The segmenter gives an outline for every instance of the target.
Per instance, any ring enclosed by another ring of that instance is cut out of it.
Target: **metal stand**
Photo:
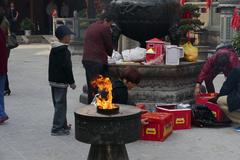
[[[89,155],[87,160],[129,160],[127,152],[125,145],[126,144],[118,145],[94,145],[92,144],[90,148]]]

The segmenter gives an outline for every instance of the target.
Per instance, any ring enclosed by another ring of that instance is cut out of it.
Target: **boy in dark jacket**
[[[51,132],[51,135],[55,136],[62,135],[68,135],[70,132],[71,126],[68,125],[67,122],[66,114],[67,110],[67,89],[69,85],[72,89],[75,89],[76,87],[73,75],[72,69],[71,54],[68,48],[67,44],[69,44],[71,38],[70,35],[74,33],[68,28],[66,26],[62,25],[57,28],[55,34],[59,41],[60,42],[53,42],[52,47],[49,58],[49,82],[51,87],[52,97],[55,112],[54,113],[53,124]]]

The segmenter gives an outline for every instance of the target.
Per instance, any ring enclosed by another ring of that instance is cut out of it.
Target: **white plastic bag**
[[[123,59],[121,54],[118,52],[114,50],[113,49],[112,57],[109,57],[108,55],[108,63],[111,64],[116,63],[120,61],[122,61],[122,59]]]
[[[122,52],[123,60],[126,61],[144,61],[145,59],[145,57],[146,49],[144,48],[137,47],[133,49],[125,50]]]

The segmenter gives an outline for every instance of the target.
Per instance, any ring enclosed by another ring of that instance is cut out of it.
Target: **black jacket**
[[[59,42],[56,42],[54,43],[49,56],[49,68],[48,72],[50,85],[53,86],[55,85],[57,87],[59,84],[59,87],[67,87],[68,84],[73,84],[75,83],[73,75],[72,68],[71,55],[69,50],[68,49],[67,45],[65,45]]]
[[[113,98],[112,102],[114,103],[121,104],[128,104],[128,90],[127,88],[121,80],[115,80],[113,81],[112,82],[112,89],[113,87],[112,94]]]
[[[230,112],[234,111],[238,109],[240,109],[240,68],[234,68],[230,73],[223,85],[220,91],[220,92],[219,96],[223,96],[227,95],[228,96],[227,99],[228,109]]]

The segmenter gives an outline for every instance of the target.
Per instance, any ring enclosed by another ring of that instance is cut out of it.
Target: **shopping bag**
[[[186,61],[193,62],[197,61],[198,57],[198,48],[193,46],[191,43],[192,42],[188,42],[183,45],[184,51],[184,58]]]

